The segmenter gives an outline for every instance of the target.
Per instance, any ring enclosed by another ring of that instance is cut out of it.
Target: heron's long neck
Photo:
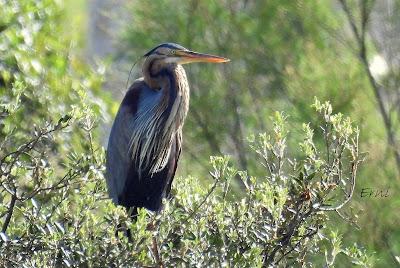
[[[181,65],[170,64],[163,67],[153,66],[157,64],[156,60],[148,63],[148,65],[143,68],[144,79],[148,86],[156,90],[162,90],[163,97],[160,101],[158,111],[163,113],[163,118],[165,120],[165,132],[170,128],[180,130],[186,117],[189,105],[189,87],[185,71]]]

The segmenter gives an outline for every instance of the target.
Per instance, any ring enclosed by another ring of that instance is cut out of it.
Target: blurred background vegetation
[[[376,267],[400,267],[399,191],[400,187],[400,38],[400,0],[259,1],[243,0],[225,1],[199,0],[179,1],[175,0],[159,1],[78,0],[61,2],[53,0],[31,1],[14,1],[0,0],[0,89],[2,102],[0,140],[3,157],[31,141],[25,134],[46,136],[49,130],[63,130],[43,141],[43,151],[35,152],[46,159],[44,163],[35,163],[35,156],[23,160],[48,173],[50,186],[27,180],[22,186],[27,198],[33,193],[46,193],[46,188],[58,185],[57,177],[69,167],[77,163],[76,177],[72,176],[68,194],[60,194],[60,198],[71,195],[78,189],[81,193],[92,194],[94,199],[87,204],[94,210],[110,210],[111,204],[95,205],[95,201],[104,198],[104,184],[97,185],[96,174],[102,172],[103,150],[101,145],[106,145],[110,125],[125,91],[130,68],[137,61],[130,81],[140,75],[141,56],[155,45],[165,42],[175,42],[193,50],[228,57],[232,62],[220,66],[192,65],[185,67],[191,87],[190,109],[184,129],[184,146],[176,180],[188,177],[199,178],[199,184],[208,185],[213,182],[209,177],[209,155],[230,155],[238,169],[247,171],[249,176],[263,177],[264,169],[255,159],[256,154],[248,145],[248,138],[257,133],[272,130],[274,126],[270,119],[276,111],[283,111],[290,132],[286,138],[288,156],[301,159],[304,135],[301,123],[308,122],[318,133],[319,119],[311,105],[315,95],[322,101],[331,101],[335,113],[340,112],[350,116],[360,129],[360,151],[366,153],[365,161],[359,170],[354,196],[345,217],[355,224],[350,224],[334,214],[330,215],[331,224],[344,236],[343,244],[361,244],[374,256]],[[360,197],[363,187],[388,193],[387,197]],[[8,206],[12,199],[3,194],[0,213],[4,225]],[[241,179],[234,177],[233,190],[239,196],[246,190]],[[325,145],[322,134],[315,139],[315,147],[322,151]],[[32,171],[28,168],[15,175],[16,178]],[[51,171],[46,169],[53,162]]]
[[[294,127],[289,137],[290,153],[295,156],[299,152],[296,122],[315,122],[309,103],[314,96],[331,101],[335,110],[350,115],[361,127],[360,150],[369,153],[361,170],[355,196],[352,205],[355,211],[359,211],[359,231],[348,225],[339,226],[349,240],[360,242],[376,253],[382,267],[395,265],[394,257],[399,254],[400,229],[397,223],[400,219],[399,209],[400,167],[395,156],[399,154],[400,68],[400,41],[396,37],[400,28],[400,1],[345,1],[345,9],[341,1],[200,1],[194,0],[183,3],[179,1],[155,1],[145,4],[131,4],[128,12],[131,22],[122,34],[124,42],[119,41],[116,50],[123,55],[134,60],[149,47],[167,40],[177,42],[195,50],[209,52],[230,57],[232,62],[219,68],[200,66],[187,66],[191,86],[191,103],[190,112],[185,128],[185,145],[179,174],[195,174],[204,170],[206,155],[223,153],[234,156],[242,170],[249,169],[256,174],[246,142],[246,137],[255,132],[270,129],[267,120],[275,110],[284,111],[289,115],[288,120]],[[389,190],[389,198],[361,198],[360,191],[367,187],[378,190]],[[368,68],[372,71],[380,94],[378,100],[368,76]],[[391,127],[385,125],[379,105],[382,100]],[[358,40],[352,29],[353,22],[359,33],[365,31],[365,40]],[[367,64],[360,57],[360,42],[365,43]],[[363,12],[370,14],[363,31]],[[388,132],[394,132],[394,143],[387,138]]]

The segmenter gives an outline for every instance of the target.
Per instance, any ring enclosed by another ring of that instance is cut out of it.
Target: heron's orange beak
[[[176,55],[182,58],[179,61],[179,63],[182,64],[198,62],[205,62],[218,63],[229,62],[230,60],[226,58],[218,56],[207,54],[199,53],[191,51],[178,51],[177,50]]]

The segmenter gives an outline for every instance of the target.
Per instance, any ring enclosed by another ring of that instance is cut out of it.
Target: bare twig
[[[357,224],[355,220],[351,219],[351,218],[344,215],[338,210],[336,210],[336,212],[339,216],[341,218],[345,221],[349,222],[354,225],[357,230],[361,230],[361,227]]]
[[[336,211],[344,207],[352,198],[354,192],[355,186],[357,169],[357,165],[356,163],[352,163],[352,173],[350,183],[350,188],[346,198],[344,201],[337,205],[332,207],[333,206],[322,206],[318,208],[319,210],[324,211]]]

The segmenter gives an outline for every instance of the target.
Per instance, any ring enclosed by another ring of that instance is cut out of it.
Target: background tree
[[[308,121],[316,127],[315,117],[309,105],[310,99],[316,96],[323,100],[330,100],[337,111],[350,114],[367,131],[361,132],[360,146],[368,152],[366,163],[360,171],[360,182],[356,187],[356,202],[352,204],[354,211],[363,211],[358,220],[359,231],[355,231],[353,227],[343,226],[346,236],[368,245],[369,249],[376,252],[383,265],[394,265],[399,252],[396,242],[399,236],[397,224],[398,216],[392,213],[398,199],[396,194],[399,190],[397,160],[398,144],[398,104],[396,91],[398,87],[398,57],[397,40],[394,36],[398,27],[398,1],[218,1],[188,1],[184,3],[171,0],[140,4],[131,4],[131,18],[119,56],[124,55],[134,61],[149,47],[164,41],[173,41],[194,49],[201,49],[228,56],[232,59],[231,63],[218,69],[192,67],[188,68],[192,91],[191,108],[185,128],[185,146],[179,174],[204,174],[207,170],[203,155],[223,153],[231,155],[241,168],[250,170],[252,176],[261,172],[250,159],[255,155],[246,147],[246,138],[252,133],[273,128],[266,119],[276,110],[283,110],[290,114],[287,120],[293,127],[288,139],[291,156],[298,156],[300,149],[297,145],[301,140],[300,129],[295,127],[295,122]],[[389,198],[361,198],[360,193],[364,187],[380,191],[389,190]],[[384,58],[383,67],[387,69],[379,79],[373,71],[382,72],[382,67],[377,66],[374,60],[379,55]],[[323,140],[315,140],[318,146],[324,146]],[[243,187],[238,179],[237,186]]]

